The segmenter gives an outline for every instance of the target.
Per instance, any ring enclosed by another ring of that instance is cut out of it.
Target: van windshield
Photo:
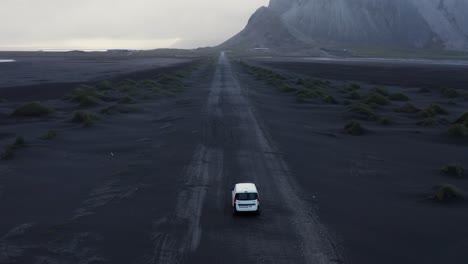
[[[258,198],[258,194],[256,193],[240,193],[236,194],[236,199],[239,200],[256,200]]]

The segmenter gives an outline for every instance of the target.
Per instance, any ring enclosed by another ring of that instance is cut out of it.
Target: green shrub
[[[100,90],[111,90],[112,88],[112,83],[109,81],[103,81],[99,83],[96,86],[97,89]]]
[[[443,95],[444,95],[450,98],[456,98],[460,96],[460,93],[456,90],[452,88],[443,88],[441,91]]]
[[[359,103],[360,104],[355,104],[348,107],[348,111],[362,116],[367,120],[376,120],[377,118],[376,114],[374,112],[369,106],[365,104]]]
[[[374,92],[386,97],[387,96],[389,95],[388,91],[385,89],[381,87],[377,87],[373,89],[372,88],[372,92]]]
[[[160,87],[160,84],[157,82],[156,81],[147,79],[148,80],[143,80],[139,82],[138,83],[138,87],[145,88],[147,89],[148,88]]]
[[[97,116],[94,113],[90,112],[82,111],[78,111],[74,113],[72,120],[72,122],[79,123],[86,127],[93,126],[96,120],[97,120]]]
[[[354,100],[358,100],[362,98],[361,94],[356,91],[352,91],[354,92],[351,92],[348,98]]]
[[[25,145],[25,141],[24,137],[20,136],[17,136],[15,140],[14,145],[16,147],[24,146]]]
[[[466,137],[468,137],[468,128],[465,126],[460,124],[456,124],[448,129],[448,132],[449,136],[457,138]]]
[[[356,121],[351,121],[345,125],[344,129],[347,134],[354,135],[354,136],[363,135],[365,131],[362,127],[360,123]]]
[[[158,83],[163,84],[167,84],[165,85],[172,83],[181,81],[180,80],[180,78],[175,75],[171,74],[161,74],[157,80]]]
[[[468,112],[466,113],[465,113],[458,118],[456,119],[454,123],[457,124],[462,124],[468,127]]]
[[[416,123],[418,126],[427,127],[435,126],[439,124],[440,123],[436,120],[432,118],[426,118],[426,119],[419,121]]]
[[[14,111],[12,115],[14,116],[33,117],[37,117],[46,115],[52,112],[53,110],[43,105],[38,102],[33,102],[22,105]]]
[[[460,163],[452,163],[454,164],[449,164],[445,166],[441,169],[441,172],[449,176],[452,176],[457,178],[461,178],[464,176],[465,170],[462,164]]]
[[[116,104],[109,106],[102,109],[100,111],[101,114],[110,115],[112,115],[120,113],[128,113],[135,112],[140,110],[138,107],[125,105],[119,104]]]
[[[325,103],[332,104],[337,104],[337,102],[335,98],[333,96],[329,95],[325,95],[323,98],[323,100]]]
[[[422,110],[416,107],[412,104],[410,103],[406,103],[405,105],[400,108],[395,109],[394,111],[400,113],[416,113]]]
[[[348,99],[347,99],[343,101],[343,105],[351,105],[352,103],[353,102]]]
[[[422,118],[429,118],[433,117],[437,115],[444,115],[448,114],[448,111],[439,105],[435,104],[431,104],[429,107],[418,112],[418,116]]]
[[[14,147],[13,145],[8,145],[6,146],[5,146],[4,150],[0,156],[0,159],[3,160],[8,160],[12,159],[14,154],[13,155]]]
[[[450,184],[443,184],[439,186],[438,186],[432,197],[432,199],[433,199],[440,202],[445,202],[452,201],[458,199],[463,198],[463,194],[461,190],[455,186]]]
[[[319,96],[316,91],[308,89],[301,89],[297,91],[296,90],[296,94],[299,98],[303,99],[318,98]]]
[[[368,94],[364,100],[365,103],[368,104],[384,105],[388,105],[390,102],[384,96],[379,93],[377,93],[373,92],[373,93]]]
[[[86,107],[91,106],[98,104],[100,99],[104,99],[106,97],[100,93],[93,87],[85,85],[83,85],[76,88],[66,97],[70,100],[76,102],[80,104],[80,106]]]
[[[124,97],[119,100],[120,105],[121,104],[129,104],[133,102],[133,99],[131,97],[127,96]]]
[[[41,137],[41,139],[48,140],[55,138],[57,136],[57,132],[54,130],[48,130],[46,134]]]
[[[360,85],[355,83],[351,83],[349,86],[349,89],[352,91],[358,90],[362,87]]]
[[[389,99],[395,101],[408,101],[410,100],[409,97],[408,97],[402,93],[394,93],[389,95]]]
[[[119,86],[127,86],[125,85],[133,86],[137,85],[137,82],[134,80],[130,79],[126,79],[122,81],[119,84]]]
[[[382,125],[389,125],[393,124],[393,120],[391,118],[387,117],[378,117],[377,122]]]
[[[429,93],[430,91],[428,88],[424,87],[421,88],[417,91],[420,93]]]
[[[279,88],[280,92],[290,93],[291,92],[296,92],[297,90],[297,89],[288,85],[284,83],[280,85],[279,84]]]

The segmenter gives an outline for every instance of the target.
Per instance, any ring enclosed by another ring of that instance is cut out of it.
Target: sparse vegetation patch
[[[16,147],[20,147],[25,145],[25,141],[24,137],[20,136],[17,136],[15,140],[14,145]]]
[[[12,145],[6,145],[4,149],[0,156],[0,159],[3,160],[9,160],[13,158],[14,146]]]
[[[362,135],[366,132],[365,131],[359,122],[353,120],[346,124],[344,128],[344,131],[348,134],[356,136]]]
[[[431,104],[429,107],[418,112],[418,116],[422,118],[429,118],[434,117],[438,115],[447,115],[448,113],[448,111],[444,108],[437,104]]]
[[[32,102],[23,105],[18,108],[14,111],[12,115],[14,116],[31,117],[38,117],[46,115],[52,112],[53,111],[52,109],[45,106],[38,102]]]
[[[456,138],[461,138],[468,137],[468,128],[464,125],[460,124],[456,124],[449,128],[448,131],[449,136]]]
[[[439,123],[436,119],[432,118],[426,118],[426,119],[419,121],[416,123],[418,126],[426,127],[430,127],[438,125]]]
[[[103,81],[101,82],[96,85],[96,89],[101,90],[111,90],[113,87],[112,83],[109,81]]]
[[[409,101],[410,99],[405,94],[401,93],[394,93],[389,95],[389,99],[393,101]]]
[[[375,87],[377,88],[372,89],[372,92],[374,92],[386,97],[386,96],[390,96],[389,95],[388,91],[384,88],[380,87]]]
[[[443,88],[441,91],[443,95],[444,95],[450,98],[456,98],[460,96],[461,95],[456,89],[450,88]]]
[[[457,187],[453,185],[449,184],[443,184],[437,187],[436,186],[436,190],[432,196],[432,199],[439,202],[448,202],[462,198],[463,198],[463,194],[461,190]]]
[[[83,85],[76,88],[66,97],[66,99],[79,103],[80,106],[85,107],[96,105],[100,102],[98,101],[106,98],[106,96],[97,91],[96,88],[95,88],[91,86]]]
[[[390,103],[387,99],[386,97],[379,93],[373,92],[372,92],[366,96],[364,100],[365,103],[368,104],[384,105],[388,105]]]
[[[382,125],[386,125],[387,126],[393,124],[394,122],[391,118],[387,117],[378,117],[377,122]]]
[[[96,120],[97,120],[97,116],[94,113],[85,111],[78,111],[74,113],[72,120],[72,122],[79,123],[86,127],[88,127],[93,126]]]
[[[407,103],[401,107],[394,110],[395,112],[402,113],[416,113],[422,110],[418,108],[417,107],[410,103]]]
[[[454,123],[457,124],[462,124],[468,127],[468,112],[466,113],[465,113],[458,118],[456,119]]]
[[[48,130],[46,134],[41,137],[41,139],[48,140],[55,138],[57,136],[57,132],[54,130]]]
[[[465,170],[462,164],[460,163],[454,163],[444,166],[440,171],[446,175],[458,178],[462,178],[464,176],[465,172]]]
[[[365,120],[369,120],[373,121],[377,119],[377,115],[374,112],[371,107],[365,104],[359,103],[360,104],[355,104],[348,107],[348,110],[349,112],[357,114],[364,118]]]
[[[430,91],[427,87],[423,87],[419,89],[418,92],[421,93],[430,93]]]
[[[360,93],[356,91],[352,91],[354,92],[351,92],[348,98],[354,100],[360,100],[362,97]]]

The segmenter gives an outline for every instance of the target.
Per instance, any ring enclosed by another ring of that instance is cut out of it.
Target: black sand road
[[[158,263],[177,263],[184,260],[194,263],[241,263],[245,262],[264,263],[331,263],[340,259],[326,230],[318,221],[309,203],[304,200],[281,155],[256,117],[245,92],[240,86],[226,57],[221,54],[203,115],[203,125],[200,131],[201,141],[195,150],[192,160],[185,173],[186,185],[178,197],[175,215],[169,219],[169,226],[180,223],[185,223],[185,233],[181,237],[180,226],[174,226],[179,232],[174,233],[168,232],[168,225],[162,224],[156,232],[160,238],[159,244]],[[237,182],[254,182],[259,186],[261,194],[262,215],[258,217],[250,216],[233,217],[230,205],[230,188]]]
[[[369,122],[363,124],[372,131],[361,138],[342,134],[344,105],[299,102],[289,94],[281,93],[255,78],[223,54],[215,61],[206,60],[185,78],[185,91],[176,95],[133,103],[142,111],[102,118],[94,127],[83,128],[64,120],[65,112],[58,85],[45,103],[59,109],[50,118],[16,119],[0,114],[0,143],[2,147],[19,135],[25,136],[28,145],[17,150],[12,160],[0,161],[0,263],[74,264],[115,263],[342,263],[361,264],[466,263],[468,208],[466,201],[438,205],[428,199],[434,185],[447,181],[468,190],[467,180],[442,177],[437,169],[449,162],[460,161],[466,165],[466,141],[453,141],[442,135],[444,127],[425,128],[415,127],[413,117],[399,116],[397,125],[383,127]],[[238,182],[255,182],[259,188],[262,211],[260,215],[232,215],[230,189]],[[436,93],[419,94],[415,88],[390,87],[404,92],[419,103],[440,102],[452,112],[447,118],[454,119],[467,108],[464,99],[453,99],[450,105]],[[175,71],[181,67],[172,66],[140,72],[115,76],[116,80],[129,77],[139,79],[163,72]],[[37,138],[51,128],[59,131],[57,138],[47,142]],[[291,68],[287,63],[286,72],[313,75],[318,72]],[[415,87],[424,85],[427,72],[417,72]],[[391,66],[380,83],[399,82],[392,77]],[[13,101],[0,104],[3,113],[18,103]],[[20,96],[11,90],[8,94],[17,100]],[[368,81],[373,78],[373,71],[367,70]],[[393,114],[391,109],[400,103],[382,109]],[[353,72],[364,78],[359,67]],[[332,77],[332,67],[323,66]],[[342,96],[336,88],[336,97]],[[446,76],[439,73],[440,81]],[[338,74],[335,79],[346,78]]]

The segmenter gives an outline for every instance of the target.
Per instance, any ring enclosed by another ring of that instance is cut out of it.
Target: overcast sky
[[[166,47],[193,48],[202,46],[217,45],[240,31],[246,24],[251,14],[259,7],[268,4],[269,0],[0,0],[0,50],[23,49],[102,49],[115,48],[146,49]]]

